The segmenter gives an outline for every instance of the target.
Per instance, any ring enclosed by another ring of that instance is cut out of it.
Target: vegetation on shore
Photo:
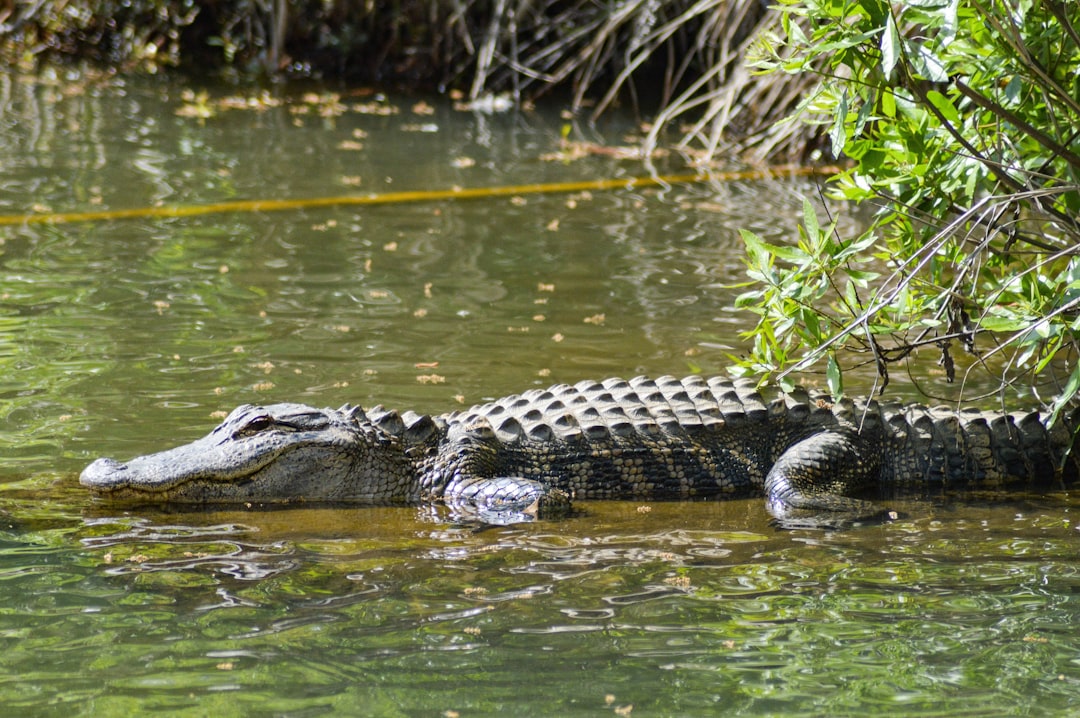
[[[315,0],[221,0],[199,3],[188,0],[43,0],[0,10],[0,59],[25,68],[66,58],[86,59],[123,71],[155,71],[169,67],[237,77],[280,76],[335,77],[390,86],[397,84],[464,91],[472,101],[502,93],[521,103],[555,91],[570,97],[573,111],[596,117],[615,105],[631,106],[653,122],[642,153],[646,157],[664,132],[677,127],[680,148],[697,161],[732,154],[783,162],[804,159],[821,143],[818,128],[783,122],[817,79],[793,74],[764,81],[752,76],[744,57],[760,32],[778,27],[780,14],[758,0],[625,0],[613,3],[573,0],[563,3],[535,3],[528,0],[460,1],[401,0],[391,4]]]
[[[803,368],[824,358],[833,391],[841,392],[841,366],[852,358],[875,366],[883,388],[891,367],[921,349],[937,352],[944,375],[951,381],[958,375],[953,349],[960,345],[972,358],[961,378],[978,369],[989,372],[1002,392],[1010,385],[1023,385],[1059,412],[1080,388],[1080,3],[1022,0],[914,0],[904,4],[875,0],[785,0],[781,32],[764,41],[757,65],[772,73],[816,76],[827,80],[802,101],[802,118],[827,130],[833,153],[850,161],[850,169],[830,184],[833,197],[879,205],[872,227],[858,238],[841,237],[809,207],[796,246],[771,246],[746,232],[752,287],[742,297],[740,305],[759,314],[754,355],[743,364],[746,370],[763,375]]]

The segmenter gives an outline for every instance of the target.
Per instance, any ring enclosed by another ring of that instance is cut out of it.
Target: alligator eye
[[[251,436],[266,431],[274,426],[273,420],[268,416],[263,415],[253,418],[237,431],[236,436],[241,437]]]

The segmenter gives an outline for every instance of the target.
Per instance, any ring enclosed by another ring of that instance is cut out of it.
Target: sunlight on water
[[[906,502],[896,522],[833,533],[775,530],[759,499],[714,503],[585,503],[568,519],[479,531],[454,524],[435,506],[200,512],[124,509],[93,501],[76,485],[76,473],[97,455],[125,458],[200,437],[237,403],[289,400],[332,406],[353,402],[439,412],[540,385],[608,376],[718,371],[743,345],[748,318],[733,311],[734,284],[743,280],[738,228],[780,240],[794,229],[809,182],[774,181],[480,200],[0,228],[0,407],[0,702],[15,714],[366,715],[938,715],[1069,714],[1080,709],[1077,499],[1064,495]],[[207,88],[211,117],[193,116],[191,95],[168,80],[46,83],[2,76],[0,213],[79,211],[629,176],[641,165],[600,155],[559,153],[563,120],[537,112],[486,117],[453,112],[442,99],[380,98],[370,93],[284,88],[240,102],[236,88]],[[635,127],[573,128],[574,137],[617,143]]]

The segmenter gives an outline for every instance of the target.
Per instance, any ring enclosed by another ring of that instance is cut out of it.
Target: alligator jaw
[[[217,494],[228,487],[242,484],[276,458],[279,452],[264,452],[258,462],[226,472],[222,470],[222,463],[213,460],[218,453],[209,447],[202,451],[191,452],[192,445],[133,459],[125,464],[109,458],[99,458],[85,468],[80,476],[80,484],[95,494],[112,499],[133,498],[165,501],[184,501],[186,495],[194,493],[206,500],[206,494]],[[205,464],[205,470],[200,470],[200,464]],[[220,487],[218,491],[213,490],[214,485]]]
[[[142,482],[133,481],[133,472],[129,471],[127,464],[116,461],[110,458],[99,458],[84,469],[79,478],[80,484],[99,497],[121,502],[128,500],[140,503],[167,503],[174,498],[170,486],[165,484],[149,486]]]

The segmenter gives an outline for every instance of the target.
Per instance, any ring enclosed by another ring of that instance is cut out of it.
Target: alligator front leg
[[[853,498],[848,494],[871,487],[880,479],[881,452],[869,449],[857,434],[849,432],[823,432],[800,441],[787,449],[774,464],[766,477],[764,486],[769,510],[778,526],[785,528],[839,528],[860,522],[894,518],[895,514],[872,502]]]
[[[444,496],[444,501],[457,520],[474,521],[490,525],[506,525],[566,514],[570,510],[571,498],[566,491],[548,486],[536,481],[519,477],[464,478],[450,485]]]

